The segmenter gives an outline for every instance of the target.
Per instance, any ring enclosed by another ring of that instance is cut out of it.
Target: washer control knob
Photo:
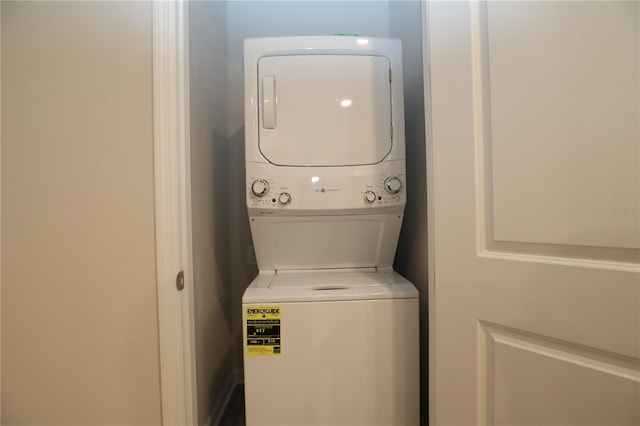
[[[384,186],[386,191],[391,194],[395,194],[399,192],[402,186],[400,179],[395,176],[390,176],[386,178],[384,182]]]
[[[264,179],[257,179],[255,180],[254,180],[251,186],[251,190],[254,195],[258,197],[262,197],[266,195],[267,194],[269,190],[269,186],[268,182]]]
[[[290,194],[286,192],[282,192],[279,196],[278,200],[280,204],[284,205],[288,205],[291,201],[291,196]]]
[[[376,194],[372,191],[369,190],[369,191],[364,192],[364,198],[365,202],[369,203],[373,203],[376,199]]]

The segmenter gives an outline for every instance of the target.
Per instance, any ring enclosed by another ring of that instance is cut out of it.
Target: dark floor
[[[246,426],[245,417],[244,394],[244,385],[238,384],[235,388],[225,413],[219,425],[220,426]]]

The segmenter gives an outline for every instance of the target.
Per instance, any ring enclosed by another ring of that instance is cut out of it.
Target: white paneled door
[[[492,1],[488,2],[425,2],[425,62],[432,95],[427,105],[430,138],[430,233],[432,251],[430,413],[432,424],[561,425],[640,425],[640,167],[639,2],[524,2]]]

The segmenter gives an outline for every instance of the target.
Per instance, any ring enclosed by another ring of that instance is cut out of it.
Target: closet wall
[[[232,169],[228,161],[227,116],[227,21],[226,17],[227,1],[193,1],[189,3],[190,99],[190,135],[192,247],[194,293],[194,303],[198,413],[199,425],[212,420],[208,417],[221,409],[225,395],[231,388],[235,380],[232,352],[232,315],[234,307],[231,301],[229,211],[228,207],[229,194],[228,177]]]

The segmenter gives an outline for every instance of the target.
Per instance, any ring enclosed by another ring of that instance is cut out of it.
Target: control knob
[[[393,194],[397,194],[400,190],[402,186],[400,179],[395,176],[390,176],[385,179],[384,184],[385,189],[388,193]]]
[[[364,198],[365,202],[369,203],[373,203],[376,199],[376,195],[373,191],[367,190],[369,191],[364,192]]]
[[[288,205],[291,201],[291,199],[292,199],[290,194],[286,192],[282,192],[279,196],[278,200],[280,204],[284,205]]]
[[[269,186],[268,182],[264,179],[257,179],[255,180],[254,180],[251,186],[251,190],[254,195],[258,197],[262,197],[266,195],[267,194],[269,190]]]

